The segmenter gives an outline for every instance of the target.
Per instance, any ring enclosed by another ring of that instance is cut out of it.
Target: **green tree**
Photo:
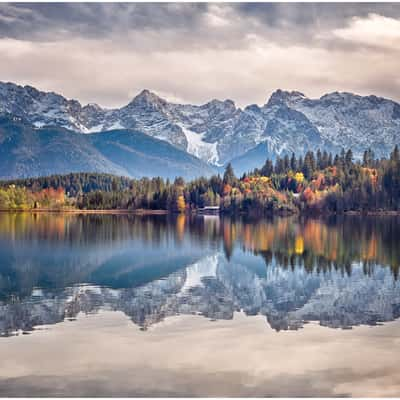
[[[272,161],[269,159],[267,159],[265,163],[261,169],[261,175],[269,177],[272,175],[274,167]]]
[[[234,185],[237,179],[234,173],[231,163],[227,163],[229,164],[226,166],[223,178],[223,183],[232,186]]]

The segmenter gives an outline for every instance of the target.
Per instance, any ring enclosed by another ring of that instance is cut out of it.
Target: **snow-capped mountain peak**
[[[276,90],[264,106],[250,105],[241,109],[231,100],[212,100],[202,105],[180,104],[171,103],[147,89],[143,90],[126,105],[120,108],[106,109],[96,104],[81,105],[79,101],[67,99],[61,95],[51,92],[43,92],[33,87],[0,82],[0,114],[13,114],[39,128],[48,125],[60,126],[82,133],[89,133],[126,128],[138,130],[150,136],[166,141],[211,164],[222,165],[231,160],[241,160],[236,163],[238,173],[244,164],[247,168],[256,167],[268,157],[272,158],[293,152],[300,153],[319,148],[334,152],[340,151],[342,147],[351,148],[356,157],[360,157],[365,149],[372,147],[377,156],[387,156],[395,144],[400,144],[400,105],[392,100],[374,96],[361,96],[346,92],[333,92],[315,99],[309,98],[299,91]],[[253,157],[256,148],[260,157]]]
[[[160,108],[164,107],[168,104],[166,100],[163,99],[154,93],[148,90],[149,89],[144,89],[129,103],[127,107],[147,107]]]
[[[307,97],[302,93],[298,91],[289,91],[278,89],[274,92],[273,92],[268,101],[266,105],[268,107],[285,104],[288,102],[293,101],[307,99]]]

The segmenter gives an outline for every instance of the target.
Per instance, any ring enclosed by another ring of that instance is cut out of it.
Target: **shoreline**
[[[351,211],[347,211],[342,214],[345,215],[350,215],[369,216],[400,216],[400,209],[399,211],[391,210],[382,211],[384,210],[380,211],[367,211],[363,212]],[[337,215],[342,215],[340,214],[334,214]]]
[[[68,214],[115,214],[113,215],[122,214],[145,215],[162,215],[173,214],[166,210],[146,210],[142,209],[132,210],[125,209],[117,210],[119,209],[111,210],[95,210],[65,209],[29,209],[25,210],[17,209],[10,209],[8,210],[4,209],[0,209],[0,213],[10,213],[14,212],[21,213],[45,213]]]
[[[134,210],[124,209],[113,209],[109,210],[105,209],[92,209],[88,210],[84,209],[43,209],[0,209],[0,213],[44,213],[67,214],[91,214],[114,215],[178,215],[180,214],[166,210],[156,210],[138,209]],[[400,216],[400,210],[382,210],[380,211],[345,211],[341,213],[312,213],[314,212],[284,213],[280,212],[256,215],[259,217],[288,217],[296,215],[299,217],[321,217],[344,216],[377,216],[381,217],[386,216],[391,216],[393,217]],[[246,216],[252,216],[252,213],[243,213],[233,214],[221,212],[209,214],[197,212],[197,210],[191,210],[181,215],[195,215],[202,216],[206,215],[221,216],[233,216],[237,215]]]

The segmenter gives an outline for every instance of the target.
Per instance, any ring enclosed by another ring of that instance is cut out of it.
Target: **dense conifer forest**
[[[143,178],[138,180],[106,174],[86,173],[78,173],[0,182],[0,210],[69,209],[94,210],[162,210],[173,212],[189,212],[208,206],[218,206],[223,213],[242,213],[258,215],[274,213],[317,213],[372,212],[400,211],[400,154],[397,145],[387,159],[376,159],[371,149],[365,151],[362,160],[355,161],[351,150],[343,151],[339,154],[333,155],[324,151],[308,152],[303,156],[287,155],[274,161],[267,159],[263,166],[240,177],[235,176],[232,166],[228,164],[223,175],[215,175],[209,178],[199,178],[186,183],[183,178],[177,177],[173,182],[159,178]]]

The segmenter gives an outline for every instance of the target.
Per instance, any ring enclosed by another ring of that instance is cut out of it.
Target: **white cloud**
[[[367,18],[353,17],[349,25],[345,28],[333,30],[333,34],[342,39],[362,45],[374,46],[379,48],[400,50],[400,19],[391,18],[375,14],[369,14]]]

